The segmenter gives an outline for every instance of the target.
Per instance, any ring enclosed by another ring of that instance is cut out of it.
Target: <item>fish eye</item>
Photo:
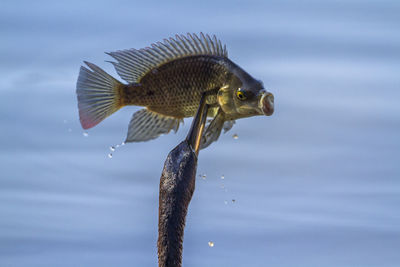
[[[247,99],[247,98],[246,94],[242,91],[240,90],[242,89],[238,89],[236,93],[236,95],[239,100],[243,100]]]

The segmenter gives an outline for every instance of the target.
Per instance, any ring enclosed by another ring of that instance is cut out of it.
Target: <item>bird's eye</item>
[[[244,92],[240,90],[239,89],[236,93],[237,98],[240,100],[245,100],[247,98]]]

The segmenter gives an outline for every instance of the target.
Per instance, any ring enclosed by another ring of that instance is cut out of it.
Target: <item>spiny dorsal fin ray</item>
[[[179,58],[197,55],[210,55],[228,58],[228,53],[224,44],[224,47],[214,34],[212,37],[207,34],[200,33],[200,37],[195,34],[188,33],[187,35],[176,35],[175,38],[164,39],[163,42],[158,42],[153,44],[149,47],[137,50],[136,49],[120,50],[119,51],[106,53],[115,59],[118,62],[111,62],[122,79],[130,83],[139,83],[140,79],[147,73],[153,69],[158,67],[161,65]]]
[[[125,142],[135,142],[146,141],[157,138],[158,136],[169,133],[172,130],[177,131],[182,120],[172,117],[162,115],[144,108],[134,113],[131,120],[129,124],[127,137]]]

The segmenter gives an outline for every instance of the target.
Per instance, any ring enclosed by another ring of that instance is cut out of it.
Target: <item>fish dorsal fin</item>
[[[130,83],[139,83],[141,78],[147,73],[153,69],[173,60],[189,56],[202,55],[210,55],[228,58],[228,53],[225,45],[222,45],[221,41],[217,39],[214,34],[212,37],[207,34],[200,33],[200,36],[188,33],[187,35],[176,35],[175,38],[164,39],[163,42],[158,42],[153,44],[149,47],[137,50],[135,49],[121,50],[114,52],[106,53],[115,59],[118,62],[111,62],[122,79]]]

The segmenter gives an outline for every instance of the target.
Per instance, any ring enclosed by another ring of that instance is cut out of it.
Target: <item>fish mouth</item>
[[[264,92],[261,97],[259,103],[259,107],[264,115],[269,116],[270,116],[273,114],[274,110],[274,98],[273,94],[268,92]]]

